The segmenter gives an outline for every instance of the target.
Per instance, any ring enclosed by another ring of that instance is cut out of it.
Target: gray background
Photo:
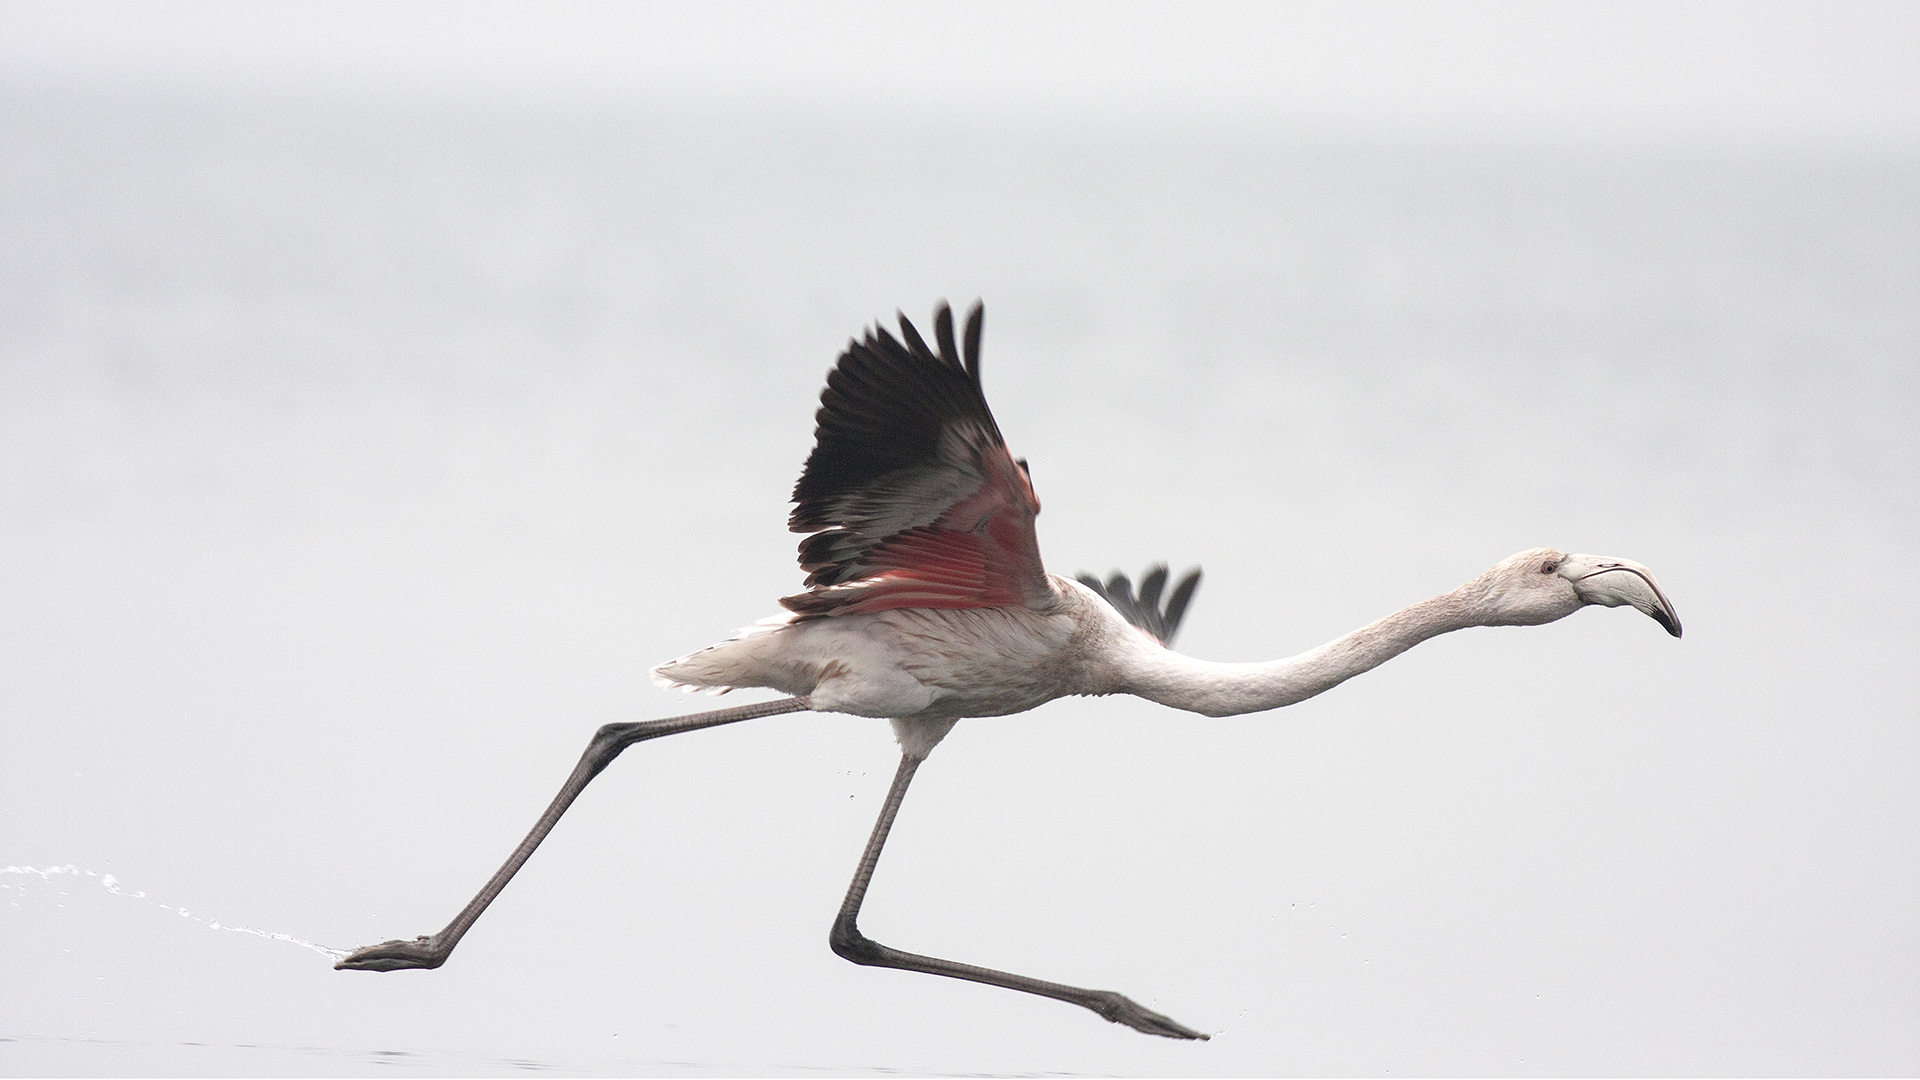
[[[1920,7],[1892,5],[774,7],[3,5],[0,18],[0,1069],[8,1073],[989,1072],[1052,1073],[1911,1073],[1920,1069],[1920,722],[1915,682],[1920,366]],[[596,725],[704,706],[652,689],[645,670],[762,616],[799,583],[783,518],[822,375],[845,339],[875,318],[986,298],[985,383],[1009,442],[1032,461],[1052,570],[1204,564],[1182,651],[1232,661],[1293,654],[1541,543],[1648,562],[1681,610],[1684,642],[1631,612],[1585,612],[1549,628],[1458,633],[1285,712],[1212,721],[1129,700],[1077,700],[960,727],[919,774],[862,920],[885,943],[1130,994],[1216,1037],[1202,1046],[1139,1037],[1060,1003],[837,960],[825,933],[896,759],[883,723],[802,713],[642,746],[608,771],[441,971],[336,974],[320,954],[210,922],[348,947],[438,929],[532,821]]]

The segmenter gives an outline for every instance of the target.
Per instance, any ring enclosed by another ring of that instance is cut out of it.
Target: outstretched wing
[[[903,342],[877,326],[849,345],[830,372],[817,415],[816,444],[794,489],[790,529],[811,534],[799,547],[809,591],[781,599],[788,609],[807,616],[859,614],[902,607],[967,608],[1041,604],[1050,596],[1033,529],[1039,508],[1023,463],[1012,458],[985,401],[978,373],[983,308],[976,303],[966,323],[964,363],[955,347],[951,310],[944,302],[935,310],[936,354],[903,315],[898,319]]]
[[[1165,563],[1153,565],[1141,581],[1138,597],[1134,595],[1131,582],[1124,574],[1115,571],[1105,583],[1088,574],[1078,574],[1077,580],[1107,600],[1128,622],[1149,634],[1164,646],[1169,647],[1202,576],[1198,566],[1189,571],[1175,587],[1164,608],[1159,604],[1168,576],[1168,568]]]

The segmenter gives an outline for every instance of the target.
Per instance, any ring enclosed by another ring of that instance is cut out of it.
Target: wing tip
[[[953,309],[950,303],[944,298],[936,302],[933,311],[933,325],[937,351],[928,347],[914,324],[902,311],[896,310],[896,318],[909,349],[918,357],[938,361],[965,372],[976,387],[980,387],[980,356],[984,319],[984,301],[978,298],[969,306],[958,348],[955,341]]]
[[[1127,622],[1147,633],[1164,646],[1170,647],[1202,577],[1202,569],[1196,566],[1187,571],[1175,585],[1164,607],[1159,603],[1169,572],[1167,563],[1155,563],[1142,575],[1140,592],[1135,594],[1132,581],[1123,573],[1115,571],[1105,583],[1085,572],[1076,575],[1076,579],[1107,601]]]
[[[979,359],[984,316],[984,301],[977,298],[969,309],[963,335],[963,353],[965,369],[976,385],[980,384]]]

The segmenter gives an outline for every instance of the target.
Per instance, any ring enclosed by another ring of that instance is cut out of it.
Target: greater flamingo
[[[1012,457],[983,397],[978,364],[983,308],[975,304],[956,350],[951,312],[944,303],[935,310],[936,353],[902,314],[899,340],[877,326],[841,353],[822,394],[814,447],[794,492],[790,528],[808,535],[799,548],[808,590],[780,600],[786,611],[711,647],[659,665],[652,674],[660,685],[717,691],[760,686],[791,695],[768,702],[599,729],[551,806],[478,895],[439,934],[360,948],[336,967],[379,971],[439,967],[589,782],[626,748],[643,740],[806,709],[889,718],[902,752],[900,765],[830,933],[832,950],[853,963],[925,972],[1057,998],[1149,1034],[1188,1039],[1209,1037],[1114,992],[1084,989],[894,949],[863,936],[856,919],[886,838],[914,773],[959,719],[1019,713],[1061,696],[1126,693],[1211,717],[1270,710],[1312,697],[1436,635],[1473,626],[1545,624],[1589,605],[1634,606],[1679,638],[1680,620],[1646,567],[1630,561],[1536,548],[1511,556],[1461,587],[1411,606],[1306,653],[1266,663],[1221,664],[1190,659],[1167,649],[1200,576],[1187,574],[1162,607],[1165,567],[1144,577],[1137,597],[1126,578],[1068,580],[1043,570],[1033,524],[1040,507],[1023,461]]]

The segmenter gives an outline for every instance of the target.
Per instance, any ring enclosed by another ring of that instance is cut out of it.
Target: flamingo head
[[[1676,639],[1683,632],[1675,609],[1658,586],[1650,570],[1640,563],[1621,558],[1565,553],[1543,547],[1522,552],[1502,561],[1474,583],[1478,608],[1486,625],[1531,625],[1554,621],[1590,604],[1609,607],[1630,606],[1651,617]]]

